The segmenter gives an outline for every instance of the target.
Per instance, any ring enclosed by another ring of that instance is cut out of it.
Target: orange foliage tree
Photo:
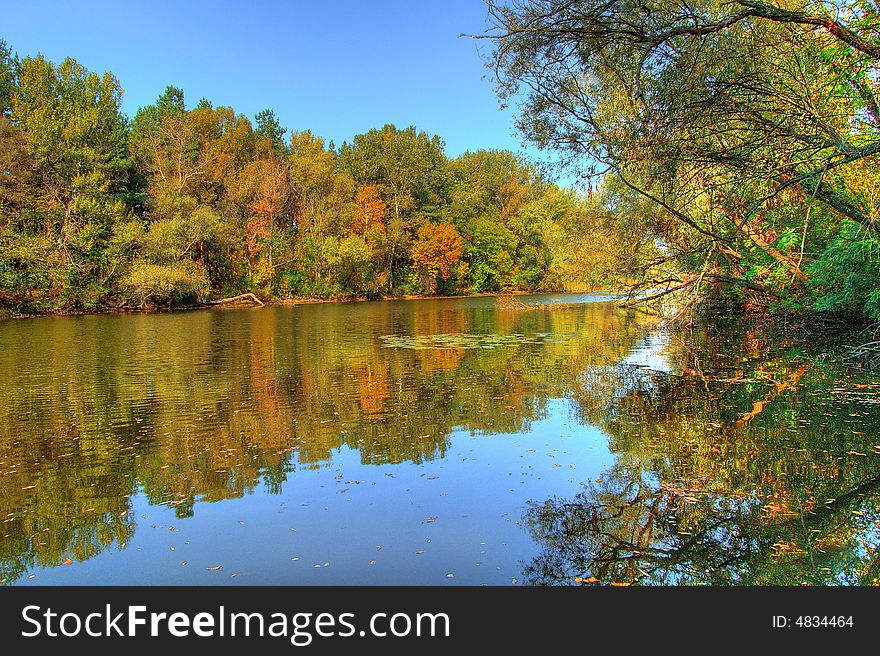
[[[291,192],[289,181],[289,172],[286,164],[271,157],[269,159],[255,162],[250,166],[250,173],[254,181],[253,198],[248,207],[251,214],[246,223],[246,237],[249,271],[252,276],[256,274],[259,278],[272,279],[275,272],[272,241],[276,227],[286,227],[285,216],[290,212]],[[265,271],[257,271],[257,261],[264,259],[263,267]]]
[[[385,234],[385,213],[388,206],[379,195],[376,185],[371,184],[360,188],[357,193],[355,201],[356,209],[355,221],[353,227],[353,233],[362,236],[373,230],[378,230],[381,234]]]
[[[412,256],[415,267],[422,279],[429,292],[436,292],[438,275],[444,280],[448,280],[452,274],[453,270],[460,261],[463,252],[464,242],[454,226],[448,223],[438,225],[432,224],[425,224],[419,229],[417,239],[412,251]]]

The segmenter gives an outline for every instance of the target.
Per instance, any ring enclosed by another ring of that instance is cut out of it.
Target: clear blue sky
[[[29,0],[5,5],[0,35],[20,56],[41,54],[57,62],[70,55],[94,71],[112,70],[125,89],[124,110],[132,116],[139,107],[154,102],[169,83],[184,89],[189,107],[204,96],[216,105],[228,105],[249,116],[269,106],[288,130],[309,130],[338,144],[367,129],[393,123],[402,128],[412,124],[444,139],[450,156],[481,148],[522,150],[520,137],[513,130],[513,112],[500,109],[479,52],[490,44],[458,36],[462,33],[482,33],[486,24],[486,10],[481,0],[333,0],[158,2],[138,3],[119,1],[50,2]]]

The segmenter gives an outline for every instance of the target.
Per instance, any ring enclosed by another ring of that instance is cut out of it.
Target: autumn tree
[[[448,281],[461,259],[465,243],[452,224],[445,223],[440,225],[428,224],[424,225],[419,229],[417,239],[412,250],[412,256],[415,268],[419,275],[424,289],[430,293],[437,293],[438,278],[444,281]]]
[[[394,287],[398,271],[402,269],[407,259],[406,255],[420,223],[419,216],[433,216],[446,201],[448,181],[447,176],[447,162],[441,138],[419,131],[413,126],[401,130],[390,124],[379,130],[375,129],[356,136],[351,144],[344,144],[340,151],[340,166],[361,185],[373,184],[389,208],[390,214],[386,228],[387,241],[386,274],[389,289]]]
[[[355,219],[352,229],[355,234],[362,236],[370,232],[375,231],[381,234],[385,235],[385,216],[387,205],[379,195],[375,183],[359,188],[355,201],[356,210]]]
[[[243,175],[250,188],[250,200],[248,204],[248,217],[245,223],[249,273],[257,283],[271,281],[275,278],[278,252],[288,246],[291,233],[295,230],[294,207],[295,200],[292,186],[290,166],[286,158],[278,159],[271,150],[267,156],[249,163],[245,168]],[[258,270],[258,264],[262,260],[262,270]]]
[[[112,74],[95,75],[71,59],[56,65],[40,57],[19,59],[0,42],[0,260],[0,303],[18,310],[192,304],[253,291],[268,298],[292,296],[341,297],[518,289],[561,288],[577,267],[553,266],[570,254],[566,247],[583,227],[567,219],[582,202],[572,195],[569,209],[559,212],[553,196],[559,189],[545,180],[536,166],[509,151],[476,151],[449,161],[441,137],[410,127],[387,126],[362,133],[338,149],[308,131],[287,133],[273,110],[262,110],[252,120],[231,108],[203,98],[189,107],[183,89],[169,85],[155,102],[139,109],[131,122],[120,112],[122,89]]]

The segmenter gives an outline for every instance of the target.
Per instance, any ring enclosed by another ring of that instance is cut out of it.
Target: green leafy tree
[[[107,292],[105,249],[115,223],[125,218],[129,210],[124,201],[130,184],[130,162],[127,146],[127,122],[120,109],[122,92],[117,79],[108,73],[100,75],[89,71],[70,58],[56,66],[41,57],[22,60],[18,71],[10,118],[25,134],[27,155],[40,180],[43,231],[52,241],[52,278],[43,293],[55,298],[52,303],[91,304],[98,303]]]
[[[254,131],[257,138],[263,140],[277,153],[283,152],[285,148],[283,137],[287,130],[281,126],[272,109],[264,109],[255,116],[256,127]]]
[[[852,2],[844,13],[827,4],[705,1],[683,7],[674,3],[617,2],[612,5],[592,0],[523,0],[488,3],[496,46],[490,64],[498,74],[500,97],[523,98],[518,126],[531,141],[555,150],[587,176],[606,175],[626,189],[617,196],[635,195],[655,206],[640,218],[666,253],[667,274],[660,279],[670,292],[714,294],[722,284],[766,307],[780,304],[803,311],[818,307],[813,299],[833,297],[828,278],[810,277],[840,251],[832,246],[838,234],[852,234],[845,225],[856,224],[868,235],[876,227],[872,201],[880,143],[877,72],[880,42],[874,2]],[[646,287],[658,284],[650,267],[641,275]]]
[[[11,112],[16,82],[16,70],[19,64],[12,51],[4,40],[0,38],[0,116],[6,116]]]

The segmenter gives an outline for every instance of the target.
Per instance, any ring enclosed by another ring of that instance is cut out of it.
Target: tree
[[[441,202],[445,194],[446,176],[445,156],[442,142],[438,136],[431,136],[424,132],[418,132],[414,126],[401,130],[390,124],[380,130],[372,129],[364,134],[356,135],[351,145],[343,145],[340,154],[340,164],[359,182],[365,184],[375,183],[381,192],[387,197],[395,219],[401,221],[408,217],[416,208]]]
[[[387,205],[379,196],[376,185],[372,184],[359,188],[355,201],[356,209],[355,222],[352,227],[354,233],[362,237],[373,230],[385,235],[385,216]]]
[[[766,295],[767,290],[792,300],[803,298],[811,284],[809,252],[823,253],[840,217],[872,230],[874,224],[864,197],[851,183],[850,167],[880,154],[880,118],[876,72],[880,45],[873,2],[854,2],[849,13],[833,13],[830,6],[793,2],[784,6],[747,0],[721,4],[708,0],[683,7],[674,3],[630,1],[609,4],[593,0],[520,0],[506,3],[488,2],[496,46],[490,64],[497,71],[501,98],[525,97],[518,123],[524,134],[542,146],[556,149],[587,175],[611,174],[630,191],[661,207],[667,220],[684,228],[668,246],[670,259],[682,274],[673,286],[723,283]],[[656,238],[675,231],[662,226]]]
[[[0,182],[0,226],[25,231],[32,230],[36,227],[28,219],[36,211],[35,202],[39,195],[39,180],[34,163],[28,153],[26,134],[6,117],[0,117]]]
[[[28,152],[26,134],[6,117],[0,115],[0,305],[28,308],[28,295],[35,290],[47,287],[51,276],[50,264],[53,242],[43,231],[40,180],[33,161]]]
[[[204,174],[204,164],[194,128],[188,119],[182,89],[169,86],[155,104],[139,109],[132,124],[131,135],[131,148],[151,186],[151,197],[170,196],[185,193],[194,177]]]
[[[452,224],[445,223],[440,225],[428,224],[424,225],[419,229],[417,239],[412,250],[412,256],[415,267],[421,278],[424,288],[430,293],[435,293],[437,289],[438,277],[444,281],[448,281],[452,275],[455,268],[460,263],[465,243]]]
[[[294,215],[295,198],[291,181],[291,173],[289,161],[275,157],[274,151],[269,151],[268,155],[247,164],[242,176],[249,188],[248,218],[245,224],[248,254],[249,274],[258,283],[274,282],[278,250],[284,251],[296,226]],[[258,272],[257,265],[262,258],[264,268]]]
[[[355,183],[348,174],[340,169],[334,152],[326,148],[323,140],[308,131],[292,133],[290,140],[290,153],[291,179],[295,200],[295,213],[298,237],[295,248],[295,266],[286,274],[289,288],[295,293],[324,296],[338,294],[339,290],[331,289],[329,279],[331,254],[335,240],[344,236],[352,222],[352,215],[354,211]]]
[[[125,219],[129,210],[125,203],[131,186],[130,162],[127,146],[127,122],[120,109],[122,91],[116,78],[110,73],[99,75],[89,71],[72,59],[67,59],[57,67],[40,56],[24,58],[17,70],[10,120],[25,135],[27,156],[40,181],[41,206],[34,220],[42,220],[43,232],[52,242],[49,288],[42,290],[63,304],[96,304],[106,293],[107,276],[103,254],[117,222]]]
[[[364,134],[356,135],[352,144],[344,144],[339,155],[340,166],[360,185],[374,184],[391,211],[386,230],[388,253],[386,263],[387,282],[389,290],[394,287],[397,272],[405,263],[405,255],[420,223],[418,216],[432,213],[445,203],[447,192],[447,163],[440,138],[417,130],[412,126],[402,130],[390,124],[380,130],[372,129]]]
[[[4,40],[0,38],[0,117],[6,116],[11,112],[13,99],[16,83],[16,70],[19,64],[16,58]]]
[[[514,153],[507,151],[480,150],[475,152],[467,151],[450,163],[451,191],[451,203],[453,215],[461,219],[471,218],[493,212],[504,218],[515,215],[527,198],[534,196],[540,185],[539,177],[530,165],[520,160]]]
[[[277,153],[284,151],[285,147],[283,138],[286,131],[277,119],[272,109],[264,109],[255,116],[256,127],[254,131],[258,140],[263,140]]]
[[[490,291],[499,291],[512,288],[512,277],[517,240],[515,236],[506,226],[490,217],[481,217],[472,221],[468,227],[468,236],[464,256],[469,266],[469,278],[473,292]]]

